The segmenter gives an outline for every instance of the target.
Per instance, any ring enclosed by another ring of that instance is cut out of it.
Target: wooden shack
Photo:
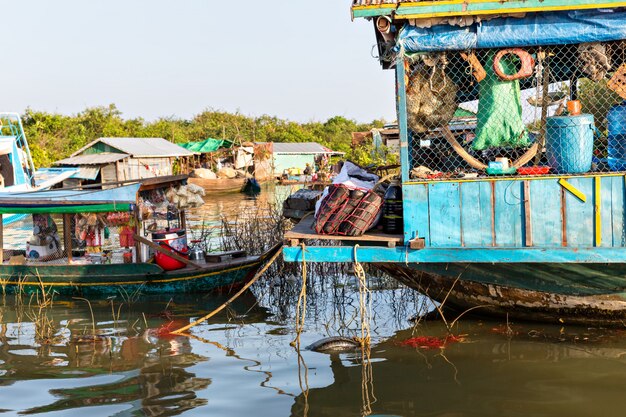
[[[109,183],[129,180],[149,178],[173,175],[185,171],[189,160],[195,153],[161,138],[99,138],[74,153],[68,158],[55,162],[54,165],[62,167],[79,167],[79,172],[63,182],[65,187],[81,185],[87,183]]]

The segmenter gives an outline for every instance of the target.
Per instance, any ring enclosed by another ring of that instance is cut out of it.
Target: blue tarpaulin
[[[593,10],[528,14],[525,18],[499,18],[474,24],[464,28],[447,25],[439,25],[428,28],[423,28],[407,25],[402,29],[399,38],[399,47],[403,47],[405,52],[412,53],[451,50],[466,50],[478,48],[492,48],[523,47],[544,45],[575,44],[589,42],[613,41],[626,39],[626,10],[595,9]]]

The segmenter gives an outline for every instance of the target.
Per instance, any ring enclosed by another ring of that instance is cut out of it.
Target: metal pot
[[[191,247],[189,251],[189,259],[193,261],[205,261],[205,255],[204,250],[203,250],[199,247]]]

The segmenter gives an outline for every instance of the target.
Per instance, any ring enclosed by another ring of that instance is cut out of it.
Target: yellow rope
[[[371,362],[371,348],[370,350],[371,336],[370,320],[371,314],[371,293],[368,288],[365,271],[359,261],[357,251],[360,245],[356,244],[354,248],[354,272],[359,282],[359,303],[361,326],[361,337],[357,338],[361,345],[362,367],[361,369],[362,377],[361,391],[362,395],[362,416],[369,416],[372,412],[372,405],[376,400],[373,383],[373,368]]]
[[[301,243],[302,251],[302,285],[297,304],[296,309],[296,321],[295,326],[296,336],[294,340],[289,345],[299,348],[300,344],[300,336],[303,329],[306,316],[307,296],[306,292],[307,282],[307,268],[305,255],[306,249],[305,243]]]
[[[358,260],[357,251],[360,245],[356,244],[354,248],[354,272],[359,282],[359,303],[361,327],[361,335],[359,342],[363,345],[369,345],[371,340],[370,331],[371,302],[370,291],[367,286],[367,282],[365,272]]]

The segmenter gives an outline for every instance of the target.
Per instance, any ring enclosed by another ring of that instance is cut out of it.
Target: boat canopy
[[[179,144],[179,146],[191,151],[201,153],[208,153],[217,151],[219,149],[230,148],[233,146],[233,142],[228,140],[222,139],[224,140],[209,138],[205,140],[198,142],[190,142]]]
[[[510,17],[494,19],[473,24],[467,27],[462,27],[447,25],[437,25],[426,29],[408,24],[404,26],[399,35],[397,49],[408,53],[429,52],[449,50],[469,50],[479,48],[498,48],[540,46],[612,41],[626,39],[626,11],[622,10],[595,9],[564,12],[540,13],[529,14],[523,18]]]
[[[98,189],[88,190],[56,190],[36,191],[20,193],[0,193],[0,214],[35,214],[39,213],[60,214],[130,211],[137,200],[137,194],[141,185],[139,182],[111,189],[103,190]]]

